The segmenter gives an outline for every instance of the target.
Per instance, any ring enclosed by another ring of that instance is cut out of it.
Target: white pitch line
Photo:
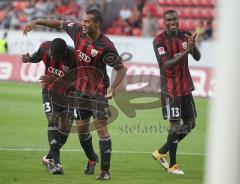
[[[28,152],[35,151],[47,151],[50,149],[42,148],[0,148],[0,151],[30,151]],[[115,153],[126,154],[151,154],[151,152],[137,151],[124,151],[124,150],[122,151],[114,150],[111,152]],[[185,155],[202,156],[206,156],[206,154],[202,153],[195,153],[185,152],[181,152],[177,154],[181,155]],[[77,149],[63,149],[60,151],[67,152],[83,152],[83,150]]]

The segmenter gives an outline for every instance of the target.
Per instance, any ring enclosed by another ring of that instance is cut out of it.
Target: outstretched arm
[[[124,66],[122,67],[118,70],[116,70],[116,75],[114,80],[111,86],[111,88],[110,86],[107,90],[107,98],[110,99],[115,95],[115,93],[114,95],[116,89],[123,79],[127,71],[127,67],[126,69]]]
[[[27,34],[27,33],[33,29],[36,25],[40,25],[52,28],[58,29],[62,29],[63,27],[63,21],[52,19],[37,19],[35,20],[34,20],[31,22],[25,25],[23,32],[26,36]]]
[[[201,54],[197,46],[196,45],[196,41],[197,33],[195,33],[192,37],[187,35],[184,35],[187,37],[188,41],[188,43],[189,41],[191,45],[192,43],[192,47],[193,46],[191,51],[190,53],[196,61],[199,61],[201,57]]]

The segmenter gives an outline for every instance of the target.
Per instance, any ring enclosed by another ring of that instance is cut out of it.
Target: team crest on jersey
[[[187,42],[183,42],[182,45],[183,49],[187,49]]]
[[[64,72],[68,72],[69,70],[69,66],[63,65],[62,64],[62,68]]]
[[[98,54],[98,51],[96,49],[92,49],[91,52],[91,56],[94,57]]]
[[[161,55],[165,54],[165,50],[164,47],[159,47],[158,50],[159,55]]]

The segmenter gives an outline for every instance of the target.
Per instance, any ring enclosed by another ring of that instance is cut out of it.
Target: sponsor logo
[[[130,91],[149,92],[159,92],[160,90],[160,74],[158,66],[154,66],[138,65],[130,65],[128,68],[127,75],[128,76],[123,79],[123,83],[122,83],[124,86],[126,91]]]
[[[165,54],[165,50],[164,47],[159,47],[158,50],[159,55],[161,55]]]
[[[20,71],[20,76],[23,81],[28,82],[38,82],[40,77],[44,74],[45,69],[45,65],[42,63],[33,64],[31,63],[25,63],[27,64],[23,64]]]
[[[58,69],[52,67],[48,67],[48,72],[56,75],[60,77],[63,77],[64,76],[64,72]]]
[[[50,144],[53,145],[53,144],[57,144],[58,142],[54,139],[52,140],[51,140]]]
[[[108,150],[104,151],[104,153],[109,154],[111,153],[111,149],[106,149]]]
[[[11,63],[7,63],[4,62],[0,63],[0,79],[3,80],[7,80],[11,77],[12,69],[12,65]]]
[[[82,52],[81,51],[78,55],[81,61],[87,62],[87,63],[91,62],[91,58],[84,53]]]
[[[97,56],[98,52],[96,49],[92,49],[91,52],[91,56],[93,57]]]

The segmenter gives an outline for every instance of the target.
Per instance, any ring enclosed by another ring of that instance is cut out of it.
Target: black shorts
[[[190,95],[177,97],[171,98],[163,98],[162,101],[162,111],[164,120],[172,120],[187,119],[191,119],[197,117],[196,109],[194,101],[192,94],[188,94]]]
[[[74,112],[73,108],[69,107],[71,106],[65,107],[64,107],[60,105],[53,102],[51,97],[50,97],[48,89],[47,90],[46,88],[42,90],[42,95],[43,107],[46,114],[57,113],[68,112],[69,114],[69,116],[72,120],[74,113],[72,112]]]
[[[108,103],[108,99],[106,97],[98,96],[96,97],[85,97],[77,100],[78,102],[76,110],[77,120],[84,120],[93,117],[93,119],[106,120],[110,118],[111,116],[111,114]]]

